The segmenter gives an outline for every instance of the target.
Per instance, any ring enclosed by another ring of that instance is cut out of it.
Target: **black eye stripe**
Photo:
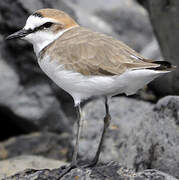
[[[35,28],[34,31],[34,32],[45,29],[45,28],[49,28],[55,23],[49,22],[47,22],[45,23],[40,26]]]

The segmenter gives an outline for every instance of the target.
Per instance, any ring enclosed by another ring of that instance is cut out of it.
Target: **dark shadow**
[[[11,137],[17,136],[18,135],[26,133],[21,129],[21,128],[17,126],[13,120],[13,119],[10,114],[12,113],[10,112],[5,108],[1,107],[0,108],[0,141],[6,140],[7,139]]]

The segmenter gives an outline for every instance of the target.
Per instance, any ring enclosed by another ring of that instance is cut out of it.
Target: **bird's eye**
[[[53,24],[52,22],[48,22],[42,25],[44,26],[42,27],[46,28],[50,28]]]

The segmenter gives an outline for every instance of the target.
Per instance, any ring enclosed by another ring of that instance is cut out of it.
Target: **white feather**
[[[130,55],[131,58],[138,60],[140,60],[139,57],[138,57],[134,55]]]
[[[139,70],[133,70],[127,71],[121,75],[111,76],[85,76],[79,73],[71,71],[65,70],[61,64],[60,66],[58,61],[52,60],[47,56],[46,56],[38,62],[43,71],[60,87],[69,93],[73,98],[76,106],[79,103],[83,100],[93,96],[100,96],[104,95],[111,96],[117,94],[124,93],[127,95],[135,94],[137,90],[141,88],[155,78],[167,72],[143,69]]]
[[[73,27],[59,31],[58,33],[55,33],[51,31],[38,31],[30,34],[24,37],[24,39],[28,41],[33,44],[34,51],[36,54],[37,57],[39,53],[39,52],[48,45],[59,37],[65,32],[77,26],[73,26]],[[36,16],[31,15],[27,20],[24,29],[28,30],[29,29],[33,30],[34,29],[42,25],[47,22],[50,22],[59,23],[53,19],[49,18],[43,18]]]
[[[57,22],[56,23],[58,22],[54,20],[56,19],[48,18],[43,17],[43,18],[36,16],[33,15],[29,16],[29,17],[26,22],[26,26],[25,24],[24,29],[28,30],[29,29],[33,30],[37,27],[38,27],[47,22],[55,22],[53,23]]]

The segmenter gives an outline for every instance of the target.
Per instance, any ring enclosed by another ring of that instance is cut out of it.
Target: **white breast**
[[[42,60],[39,61],[39,64],[43,71],[60,87],[69,93],[73,97],[75,104],[76,105],[80,103],[83,99],[86,99],[93,96],[112,95],[123,93],[125,93],[128,95],[135,94],[137,90],[141,88],[146,84],[153,80],[153,79],[166,72],[142,69],[140,70],[135,70],[127,71],[121,75],[119,77],[118,75],[114,76],[85,76],[77,72],[76,72],[65,70],[63,66],[61,65],[56,61],[55,60],[51,61],[49,57],[45,56]]]

